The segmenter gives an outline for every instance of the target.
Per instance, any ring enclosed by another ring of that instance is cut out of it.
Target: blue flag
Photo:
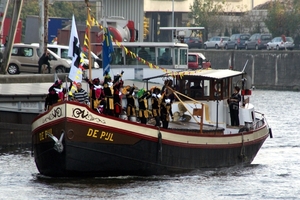
[[[104,27],[104,33],[103,44],[102,53],[103,59],[102,57],[103,67],[103,76],[104,76],[110,72],[110,64],[112,60],[112,53],[114,52],[114,48],[113,47],[110,33],[107,25],[105,21],[104,25],[106,25],[106,27]]]

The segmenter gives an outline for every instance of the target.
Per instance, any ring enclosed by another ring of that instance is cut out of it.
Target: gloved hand
[[[89,78],[87,77],[83,78],[84,81],[89,82]]]

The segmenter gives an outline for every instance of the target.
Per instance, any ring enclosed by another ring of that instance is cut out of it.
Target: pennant
[[[68,56],[71,57],[72,57],[72,62],[70,71],[69,76],[69,78],[73,81],[77,83],[82,81],[82,77],[81,56],[81,52],[79,39],[76,26],[75,19],[74,15],[73,15],[72,19],[71,36],[70,34],[69,47]]]
[[[111,36],[109,31],[108,26],[105,19],[104,20],[104,25],[103,32],[104,30],[103,45],[102,51],[103,59],[103,76],[104,76],[110,72],[110,64],[112,60],[112,54],[114,51],[112,43]]]

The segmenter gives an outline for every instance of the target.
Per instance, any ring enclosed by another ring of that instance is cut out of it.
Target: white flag
[[[68,56],[71,57],[72,57],[72,61],[69,77],[73,82],[82,82],[82,76],[81,59],[81,52],[80,43],[76,27],[75,18],[73,14],[72,20],[71,35],[70,33],[69,47]]]

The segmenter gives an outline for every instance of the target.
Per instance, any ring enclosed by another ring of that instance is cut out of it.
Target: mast
[[[91,50],[90,37],[91,39],[90,28],[92,27],[88,26],[87,27],[88,44],[88,52],[89,68],[89,79],[91,82],[92,78],[92,65],[94,65],[94,62],[92,62],[91,54]],[[85,0],[87,7],[87,15],[88,23],[90,24],[89,20],[90,12],[89,0]]]

